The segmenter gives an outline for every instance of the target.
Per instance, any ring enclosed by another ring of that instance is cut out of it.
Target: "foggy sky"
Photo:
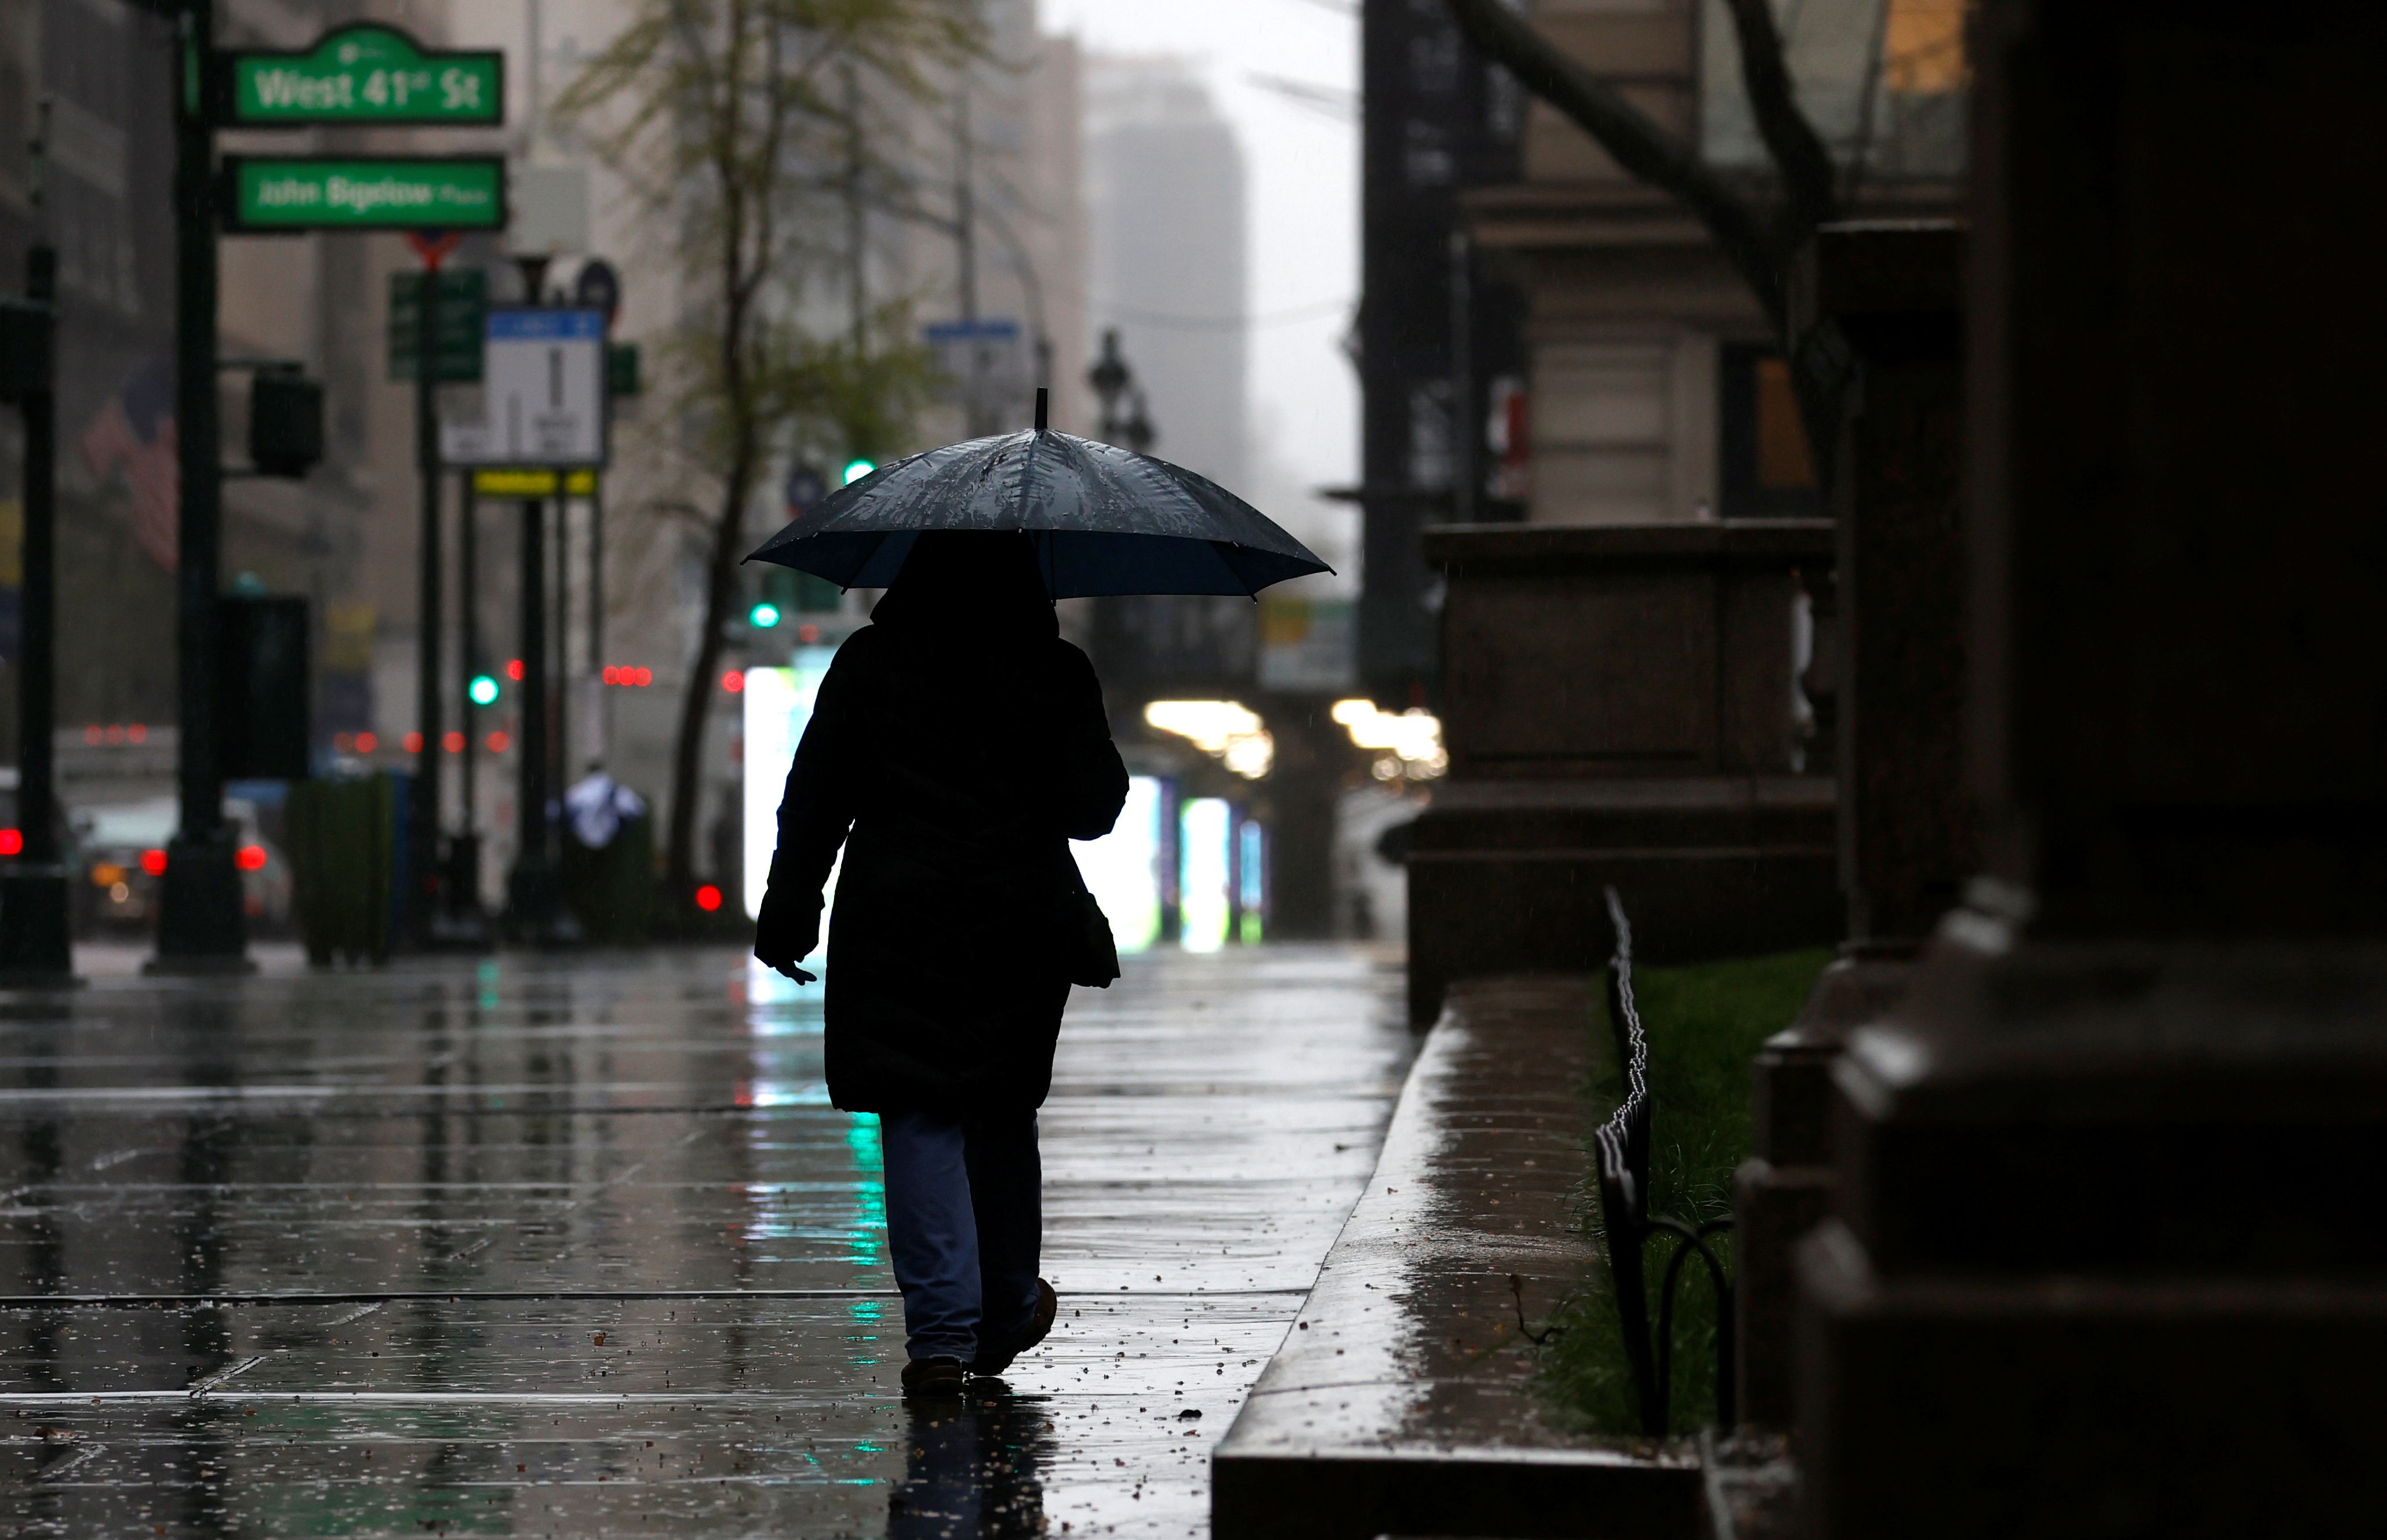
[[[1356,479],[1357,383],[1339,347],[1358,291],[1358,127],[1251,82],[1253,73],[1297,81],[1356,95],[1358,80],[1357,0],[1346,16],[1330,0],[1040,0],[1044,31],[1074,34],[1090,52],[1115,54],[1172,53],[1189,57],[1239,137],[1248,170],[1250,310],[1260,321],[1305,311],[1311,319],[1252,329],[1250,338],[1253,461],[1274,458],[1302,488]]]

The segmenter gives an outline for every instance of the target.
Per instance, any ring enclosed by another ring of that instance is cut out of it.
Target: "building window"
[[[1506,144],[1513,144],[1522,132],[1528,100],[1526,92],[1507,69],[1495,65],[1485,69],[1485,121],[1487,129],[1496,139]]]
[[[1818,517],[1825,512],[1788,365],[1779,352],[1766,346],[1728,344],[1722,351],[1719,373],[1719,511],[1725,518]]]
[[[1447,185],[1453,179],[1455,163],[1446,133],[1439,124],[1413,120],[1406,124],[1405,170],[1408,183],[1417,186]]]
[[[1460,60],[1460,40],[1456,29],[1446,24],[1410,37],[1408,50],[1411,84],[1419,93],[1447,93],[1457,89]]]
[[[1408,477],[1412,487],[1442,491],[1451,486],[1454,460],[1450,385],[1446,379],[1414,383],[1409,395]]]
[[[1969,70],[1964,44],[1967,0],[1793,0],[1787,6],[1776,1],[1786,63],[1803,107],[1838,163],[1876,180],[1939,180],[1961,174],[1964,162],[1964,126]],[[1772,170],[1744,90],[1737,36],[1726,0],[1701,0],[1701,152],[1711,163],[1745,170]]]

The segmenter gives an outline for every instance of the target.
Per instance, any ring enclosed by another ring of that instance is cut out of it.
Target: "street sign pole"
[[[562,907],[559,871],[547,810],[569,768],[561,691],[568,689],[572,653],[568,623],[569,500],[593,492],[606,456],[604,397],[608,361],[602,312],[594,307],[532,303],[486,312],[482,417],[476,423],[451,422],[443,428],[443,457],[448,465],[473,471],[481,495],[521,499],[517,801],[517,849],[509,879],[505,930],[513,939],[545,946],[576,941],[578,927]],[[544,300],[546,257],[520,256],[526,294]],[[549,571],[547,503],[556,503],[555,571]]]
[[[177,610],[179,827],[168,845],[153,973],[247,972],[244,893],[231,831],[222,819],[222,759],[217,722],[221,463],[218,410],[218,229],[280,233],[313,230],[498,229],[507,221],[504,163],[496,157],[227,157],[220,178],[213,147],[215,127],[297,128],[338,123],[486,125],[502,121],[502,59],[496,53],[426,52],[398,30],[370,24],[335,30],[305,55],[220,54],[214,44],[214,0],[170,0],[180,25],[175,127],[176,292],[176,410],[179,481]],[[436,421],[425,410],[417,434],[425,440],[425,657],[436,661]],[[436,382],[436,274],[425,275],[417,406],[421,409]],[[437,847],[436,760],[418,765],[417,814],[427,788],[430,817],[415,827]],[[436,673],[425,669],[425,755],[436,754]]]
[[[439,895],[441,683],[440,675],[441,577],[440,455],[436,403],[440,264],[456,243],[454,236],[419,234],[409,238],[424,267],[417,319],[415,386],[416,442],[420,486],[418,659],[418,747],[410,808],[409,894],[404,922],[418,947],[433,943]]]
[[[519,940],[539,942],[554,940],[558,894],[546,813],[549,793],[548,779],[547,620],[544,588],[545,501],[533,498],[521,503],[520,689],[515,862],[508,884],[508,929]]]
[[[610,758],[611,706],[602,687],[602,650],[606,603],[604,581],[604,509],[601,478],[597,478],[586,499],[587,528],[587,607],[586,667],[583,682],[587,720],[584,730],[587,748],[585,759],[602,764]],[[593,258],[575,279],[575,302],[601,310],[609,340],[618,318],[622,296],[620,276],[610,262]],[[615,346],[608,340],[600,409],[607,419],[609,438],[613,399]]]
[[[588,587],[587,651],[586,667],[590,758],[601,763],[610,761],[612,710],[602,684],[604,626],[606,618],[604,502],[601,478],[598,478],[587,498]],[[618,319],[622,295],[620,278],[611,263],[599,259],[585,265],[575,283],[575,299],[602,310],[609,339]],[[614,392],[616,346],[608,343],[601,410],[607,417],[609,439]]]
[[[161,884],[158,951],[147,969],[161,973],[233,973],[248,971],[243,892],[233,841],[222,819],[222,785],[215,721],[221,472],[218,410],[218,264],[212,133],[213,0],[183,0],[174,187],[177,210],[176,397],[179,484],[177,573],[178,754],[179,827],[168,844],[168,865]]]
[[[462,815],[450,866],[450,909],[462,924],[481,928],[477,809],[478,708],[472,696],[471,684],[480,666],[477,604],[477,499],[470,474],[466,474],[461,486],[458,573],[460,643],[459,663],[460,715],[462,731],[461,779]]]
[[[558,798],[573,784],[573,757],[569,729],[572,672],[569,590],[572,498],[560,494],[555,499],[554,684],[551,717],[552,786]]]
[[[19,688],[19,767],[18,818],[23,842],[19,857],[0,875],[0,979],[13,988],[73,985],[67,872],[59,858],[54,776],[55,638],[56,251],[46,244],[36,244],[28,252],[26,299],[44,311],[49,336],[41,378],[22,398],[23,447],[21,638]]]
[[[590,683],[591,739],[596,758],[610,761],[612,706],[602,688],[602,661],[605,612],[604,562],[604,508],[601,478],[589,496],[589,613],[587,676]]]

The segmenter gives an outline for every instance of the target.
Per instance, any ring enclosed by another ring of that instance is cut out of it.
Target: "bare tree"
[[[1795,358],[1798,339],[1790,335],[1787,275],[1791,259],[1820,226],[1840,217],[1841,200],[1834,164],[1821,136],[1797,101],[1771,0],[1724,0],[1733,17],[1746,91],[1758,132],[1778,175],[1780,196],[1769,207],[1703,160],[1697,145],[1666,131],[1623,95],[1548,40],[1505,0],[1444,0],[1471,45],[1586,132],[1633,177],[1677,200],[1703,223]],[[1794,370],[1803,423],[1819,473],[1827,475],[1839,391],[1836,379],[1804,368]]]
[[[795,319],[809,282],[843,283],[848,254],[834,236],[833,199],[865,131],[849,82],[859,73],[916,100],[932,95],[934,72],[978,57],[982,37],[972,0],[634,0],[628,23],[558,99],[558,114],[588,126],[593,143],[668,228],[688,311],[665,357],[688,470],[713,495],[703,499],[704,604],[675,739],[664,880],[676,907],[692,903],[702,740],[736,594],[747,511],[774,455],[809,442],[875,453],[903,435],[928,380],[927,364],[891,311],[830,340],[814,337]]]

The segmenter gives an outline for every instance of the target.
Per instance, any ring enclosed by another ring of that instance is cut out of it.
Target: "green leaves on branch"
[[[557,119],[599,152],[650,211],[654,251],[624,253],[640,267],[659,257],[669,271],[681,322],[656,347],[679,460],[710,481],[704,609],[676,736],[666,888],[691,892],[700,756],[744,541],[743,522],[771,462],[787,452],[880,455],[906,446],[927,390],[929,368],[903,306],[870,309],[862,284],[865,178],[897,165],[907,151],[906,121],[929,112],[941,81],[985,56],[975,0],[628,0],[626,23],[558,97]]]

